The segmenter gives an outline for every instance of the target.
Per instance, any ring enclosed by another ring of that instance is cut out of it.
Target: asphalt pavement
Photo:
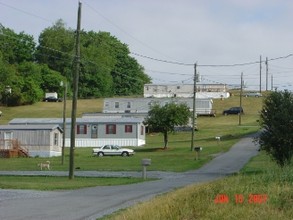
[[[73,220],[96,219],[102,217],[120,209],[125,208],[163,193],[192,184],[212,181],[237,172],[247,163],[249,159],[258,154],[258,148],[253,142],[253,137],[251,136],[242,139],[227,152],[219,155],[207,164],[196,170],[181,173],[169,172],[151,171],[147,172],[147,178],[159,178],[159,180],[153,181],[148,181],[136,184],[117,186],[101,186],[65,191],[49,191],[49,192],[30,190],[10,190],[0,189],[0,220]],[[115,172],[75,171],[75,176],[96,176],[100,177],[104,176],[125,177],[131,176],[136,177],[142,177],[142,172]],[[43,175],[68,176],[68,172],[44,171],[21,171],[8,172],[0,171],[0,175]]]

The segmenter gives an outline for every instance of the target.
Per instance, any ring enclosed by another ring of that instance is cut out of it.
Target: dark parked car
[[[223,115],[236,114],[240,115],[238,114],[244,114],[243,108],[241,107],[230,107],[232,108],[223,111]]]
[[[262,97],[262,94],[258,92],[247,92],[249,93],[244,93],[243,96],[246,97]]]
[[[54,97],[55,96],[50,96],[43,99],[44,102],[61,102],[62,100],[62,99]]]

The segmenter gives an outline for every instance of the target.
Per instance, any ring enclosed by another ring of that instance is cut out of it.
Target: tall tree
[[[82,61],[82,65],[80,79],[80,86],[79,88],[80,96],[85,97],[99,97],[110,96],[114,95],[113,90],[113,79],[111,75],[111,71],[114,67],[116,60],[112,53],[111,54],[112,49],[110,44],[108,43],[109,33],[101,32],[97,33],[92,31],[88,32],[83,32],[81,40],[82,48],[81,46]]]
[[[185,104],[177,104],[172,102],[161,106],[158,104],[153,105],[148,113],[148,117],[147,117],[145,122],[149,127],[151,129],[155,131],[162,132],[164,137],[164,148],[166,149],[168,146],[168,133],[174,131],[175,127],[178,126],[184,126],[188,124],[191,115],[190,112],[189,107]]]
[[[71,76],[72,64],[74,57],[74,30],[67,28],[63,20],[60,19],[51,27],[46,28],[40,35],[39,38],[39,44],[37,47],[36,58],[39,63],[47,64],[51,69],[59,72],[70,80]]]
[[[139,94],[139,95],[143,94],[143,90],[144,84],[150,83],[150,79],[144,72],[144,70],[142,66],[138,64],[136,60],[132,57],[128,56],[130,55],[126,53],[124,54],[119,54],[119,59],[118,59],[114,69],[112,71],[113,80],[114,84],[114,91],[115,95],[121,96]]]
[[[35,43],[33,37],[22,32],[18,34],[16,33],[12,30],[8,28],[6,28],[2,25],[0,23],[0,50],[2,53],[2,59],[9,63],[10,64],[15,64],[20,63],[26,61],[32,61],[34,60],[35,48]]]
[[[117,95],[122,95],[143,94],[143,85],[150,82],[150,78],[144,73],[143,69],[133,57],[132,59],[127,45],[120,42],[118,39],[107,32],[81,31],[81,65],[80,76],[79,97],[83,98],[92,97],[101,97]],[[74,46],[74,31],[67,28],[62,20],[58,20],[53,26],[44,30],[39,37],[39,45],[37,48],[37,58],[38,62],[47,64],[52,69],[59,72],[70,80],[72,66]]]
[[[260,124],[262,128],[260,135],[257,140],[260,145],[260,149],[265,150],[276,162],[276,163],[282,167],[286,165],[291,163],[292,158],[293,154],[293,114],[292,116],[293,108],[293,96],[291,92],[285,91],[278,92],[273,92],[265,98],[263,107],[261,111],[260,120]]]

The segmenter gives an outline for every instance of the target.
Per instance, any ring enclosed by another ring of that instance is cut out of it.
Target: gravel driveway
[[[252,137],[246,137],[241,140],[231,148],[229,152],[219,155],[210,162],[201,168],[197,170],[180,173],[152,171],[147,173],[148,177],[160,178],[160,180],[120,186],[100,186],[75,190],[47,192],[30,190],[0,190],[0,220],[48,220],[46,219],[62,220],[95,219],[111,213],[118,210],[135,204],[135,203],[149,199],[155,196],[172,190],[181,187],[202,182],[208,182],[239,171],[248,161],[252,157],[258,154],[257,147],[254,145]],[[85,171],[87,172],[75,171],[75,176],[127,176],[142,177],[142,172],[105,172]],[[0,171],[0,175],[5,175],[9,174],[16,175],[47,175],[49,174],[58,176],[63,175],[68,176],[67,172],[44,171],[34,172],[8,172]]]

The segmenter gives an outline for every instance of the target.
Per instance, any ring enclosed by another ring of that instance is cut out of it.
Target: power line
[[[172,61],[164,60],[151,57],[143,55],[136,53],[132,52],[130,53],[136,56],[141,57],[152,60],[156,61],[161,62],[172,64],[179,65],[188,66],[192,66],[195,64],[189,64],[180,62]]]
[[[268,61],[272,61],[282,59],[286,59],[292,56],[293,56],[293,54],[288,54],[288,55],[275,58],[269,59],[268,60]]]
[[[159,73],[171,75],[178,75],[187,76],[191,76],[191,74],[178,73],[172,72],[161,71],[157,70],[145,69],[146,71],[150,72]]]
[[[267,62],[265,61],[253,61],[249,62],[242,63],[226,64],[199,64],[196,66],[203,67],[230,67],[245,66],[258,64]],[[156,61],[161,62],[178,65],[189,66],[194,66],[194,64],[188,63],[178,62],[174,61],[164,60],[148,56],[140,54],[133,52],[130,53],[133,54],[133,55],[144,58]],[[293,56],[293,54],[289,54],[289,55],[269,59],[268,61],[272,61],[282,59],[286,59],[292,56]]]
[[[159,51],[148,45],[142,41],[136,38],[132,35],[130,34],[122,28],[109,19],[96,9],[88,4],[85,0],[84,3],[87,6],[93,11],[109,23],[115,27],[126,35],[130,37],[132,39],[136,41],[147,48],[155,52],[164,56],[168,57],[168,56]]]
[[[52,21],[48,19],[35,14],[31,13],[15,7],[4,3],[2,2],[0,2],[1,5],[5,5],[4,6],[15,10],[28,15],[39,19],[43,20],[47,22],[53,23]]]
[[[260,61],[256,61],[254,62],[241,63],[231,64],[226,64],[214,65],[210,64],[206,65],[199,65],[197,66],[206,67],[225,67],[242,66],[251,65],[260,63]],[[194,64],[191,64],[180,62],[157,59],[152,57],[150,57],[136,53],[131,53],[133,54],[142,57],[150,59],[157,61],[173,64],[180,65],[188,66],[192,66]],[[74,55],[69,53],[58,50],[48,47],[39,45],[39,47],[56,52],[56,53],[60,53],[68,56],[74,58]],[[293,56],[293,54],[289,54],[287,55],[269,59],[269,61],[273,61],[282,59],[286,59],[292,56]],[[56,59],[60,59],[61,60],[66,58],[62,58],[54,56],[53,56],[50,54],[42,53],[44,54],[38,54],[44,56],[49,56]],[[188,74],[174,73],[166,72],[162,72],[162,71],[159,73],[165,73],[171,75],[176,75],[174,74],[181,75],[190,75]],[[0,33],[2,35],[11,38],[19,40],[21,40],[14,36],[9,35],[2,33]],[[93,63],[96,65],[98,65],[93,62],[83,58],[82,60],[88,62]],[[280,72],[276,72],[279,73],[287,73],[284,71]],[[122,74],[128,77],[130,77],[128,75],[124,74]],[[4,4],[2,3],[0,2],[0,4]],[[287,72],[290,73],[290,71]],[[223,76],[222,73],[221,76]],[[229,77],[231,77],[230,74]],[[160,71],[155,71],[158,72]],[[121,74],[123,73],[118,73]]]
[[[61,51],[56,49],[44,46],[39,45],[39,47],[43,48],[49,51],[53,51],[53,52],[62,54],[67,56],[69,57],[63,57],[65,56],[58,57],[51,54],[46,53],[42,52],[37,55],[51,57],[55,59],[62,60],[66,60],[71,57],[73,59],[74,59],[74,55],[70,53]],[[86,58],[81,58],[82,62],[97,66],[97,67],[102,68],[108,71],[112,71],[108,67],[99,65],[92,61]],[[173,75],[190,76],[190,74],[167,72],[154,70],[150,70],[146,69],[146,71],[153,72],[162,73],[164,74]],[[222,78],[226,77],[230,79],[234,78],[235,79],[239,78],[239,75],[233,74],[235,75],[225,74],[220,74]],[[16,40],[21,41],[21,43],[23,39],[20,39],[15,36],[7,35],[9,34],[0,33],[0,35]],[[206,76],[214,77],[214,74],[205,74],[205,75],[201,77],[205,79],[204,80],[216,83],[221,83],[216,81],[205,78],[203,77]],[[275,60],[284,59],[291,57],[291,53],[289,55],[271,59],[271,60]],[[136,79],[124,73],[122,73],[115,71],[116,74],[122,75],[130,79]],[[158,81],[176,83],[178,83],[178,79],[177,81],[164,80],[152,78]],[[291,73],[291,71],[272,71],[276,74],[287,73]],[[244,74],[247,76],[252,76],[247,78],[245,79],[255,79],[255,76],[252,74]],[[185,81],[189,81],[189,79],[185,79],[183,80],[179,80],[183,82]],[[287,77],[285,76],[278,76],[281,77]],[[223,83],[227,85],[229,84],[227,83]]]
[[[85,1],[84,2],[85,6],[86,5],[96,13],[104,19],[124,33],[131,37],[133,39],[139,42],[145,46],[161,54],[163,54],[162,53],[147,45],[145,43],[134,37],[106,17],[97,10],[91,6]],[[250,62],[243,63],[227,64],[199,64],[196,66],[203,67],[231,67],[244,66],[258,64],[261,62],[266,62],[264,61],[254,61]],[[132,52],[133,55],[156,61],[161,62],[178,65],[188,66],[192,66],[195,64],[181,62],[165,60],[152,57]],[[47,22],[53,23],[53,21],[35,14],[28,12],[10,5],[0,2],[0,4],[4,6],[15,10],[33,17],[43,20]],[[293,56],[293,54],[289,54],[287,55],[269,59],[268,61],[272,61],[282,59],[286,59],[292,56]],[[55,50],[51,48],[50,48],[46,48],[48,49]],[[65,53],[61,51],[57,52],[63,53]]]

